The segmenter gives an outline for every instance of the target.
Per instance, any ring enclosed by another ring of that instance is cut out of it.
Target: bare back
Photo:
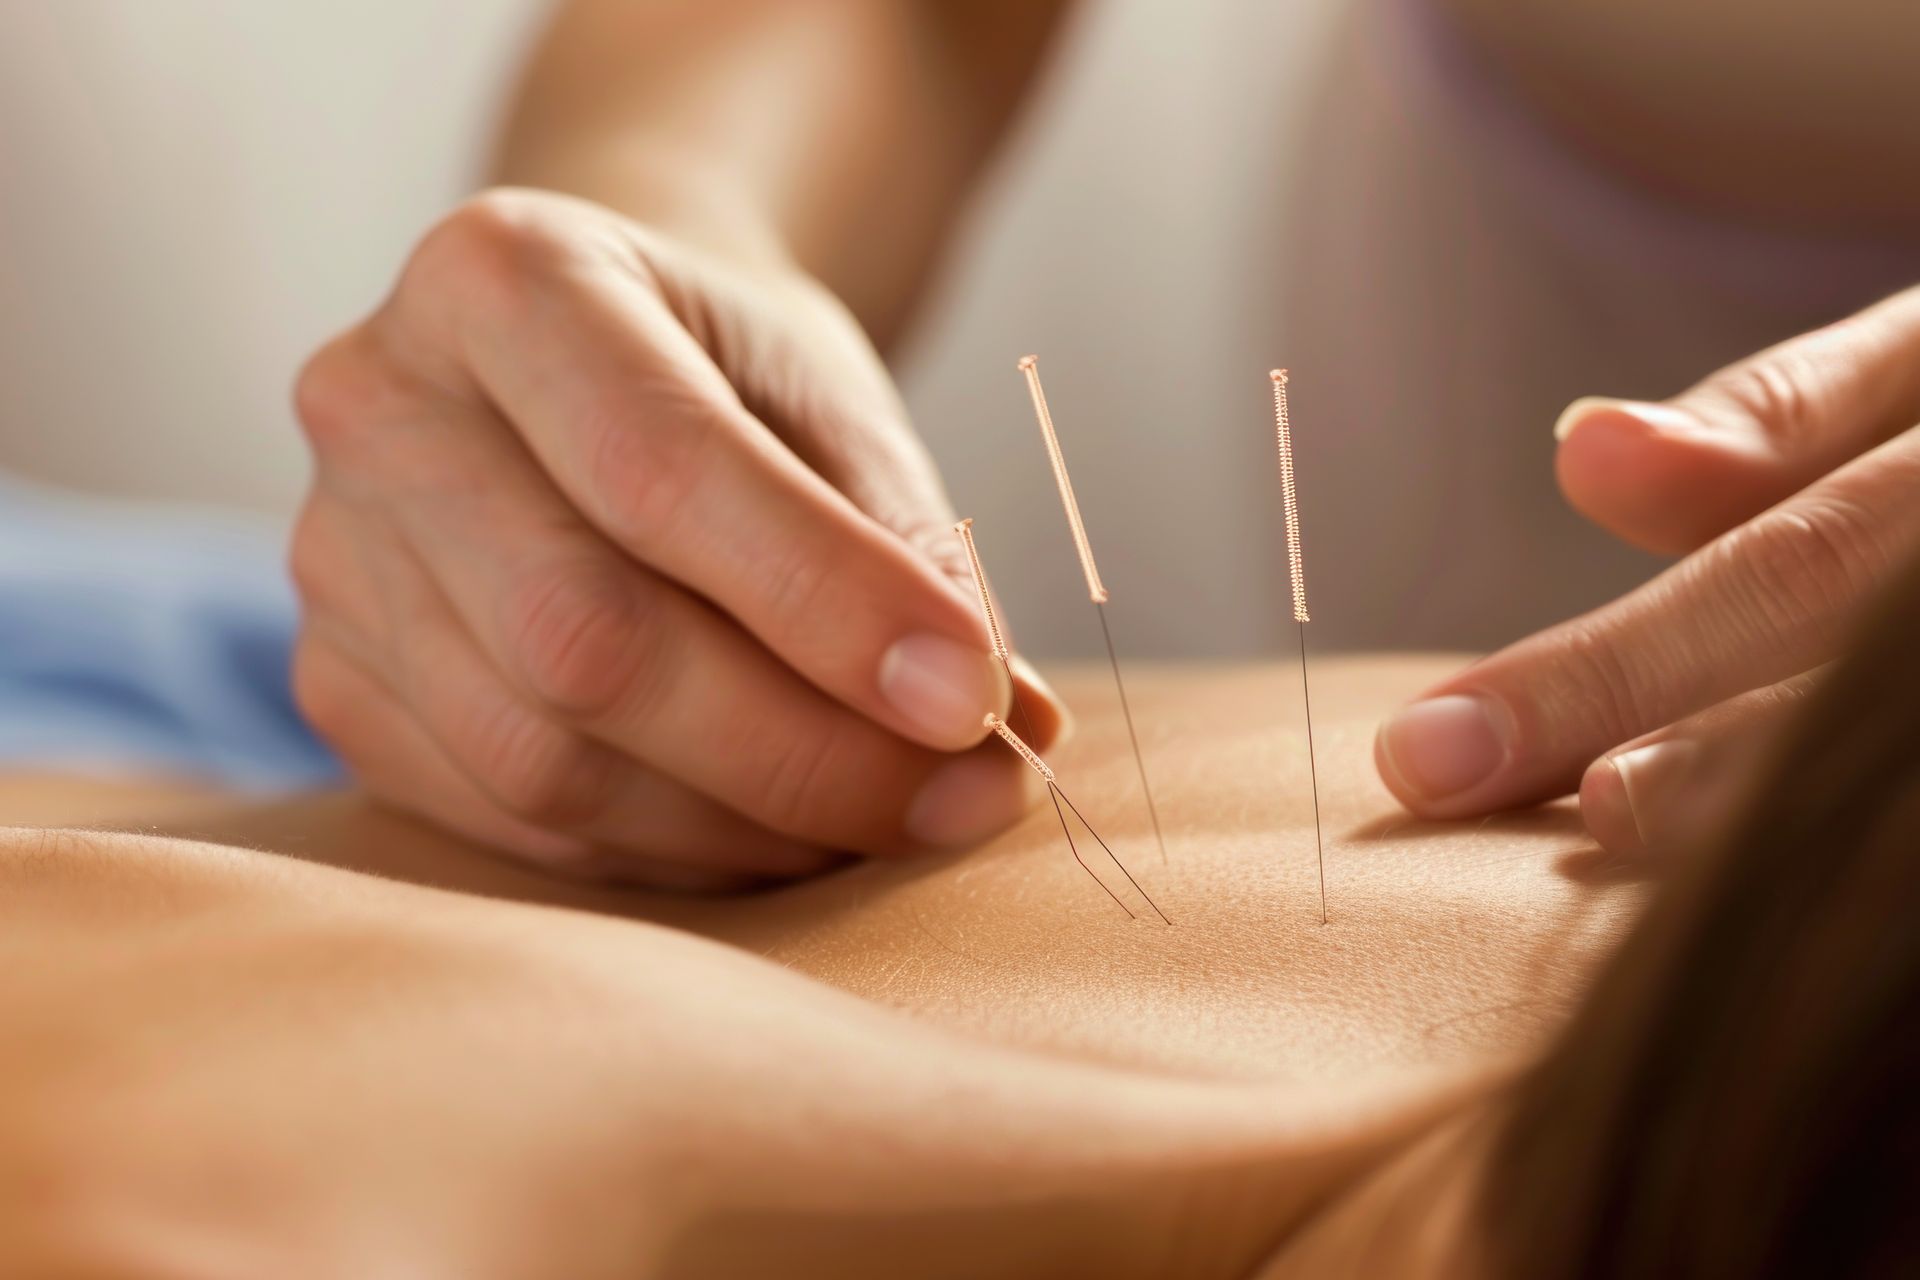
[[[1569,804],[1463,824],[1420,824],[1399,810],[1376,780],[1371,761],[1372,727],[1387,708],[1454,665],[1451,659],[1381,657],[1317,662],[1313,686],[1329,920],[1323,925],[1297,667],[1137,669],[1130,690],[1167,838],[1168,862],[1160,864],[1110,680],[1104,671],[1078,670],[1059,683],[1081,720],[1073,742],[1048,755],[1063,787],[1173,923],[1131,918],[1073,861],[1050,804],[981,849],[945,858],[859,864],[810,883],[740,898],[699,898],[568,885],[478,853],[350,796],[322,797],[236,811],[224,803],[171,800],[162,819],[172,832],[268,848],[397,877],[652,919],[730,942],[856,994],[995,1041],[1070,1055],[1211,1075],[1337,1083],[1365,1074],[1456,1067],[1525,1051],[1569,1009],[1597,958],[1634,915],[1645,869],[1614,863],[1592,846]],[[152,820],[154,799],[87,790],[66,798],[89,811],[49,812],[45,782],[35,783],[42,821]],[[1083,839],[1087,861],[1124,895],[1126,881]],[[19,790],[0,786],[0,810],[20,820]]]

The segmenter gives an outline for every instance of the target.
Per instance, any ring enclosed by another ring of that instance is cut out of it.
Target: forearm
[[[561,7],[528,67],[501,136],[495,178],[585,196],[685,239],[749,262],[799,265],[839,294],[883,346],[903,320],[970,184],[1021,96],[1065,5],[1061,0],[954,5],[906,0],[844,0],[796,5],[776,0],[659,0],[573,0]]]

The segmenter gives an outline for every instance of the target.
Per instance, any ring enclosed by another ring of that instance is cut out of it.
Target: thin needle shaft
[[[1306,721],[1316,834],[1316,847],[1323,925],[1328,922],[1321,818],[1317,790],[1317,767],[1313,737],[1310,698],[1307,675],[1305,622],[1299,622],[1300,666],[1304,712]]]
[[[1049,780],[1047,784],[1049,795],[1072,854],[1076,861],[1089,876],[1094,879],[1109,895],[1132,919],[1138,919],[1137,915],[1114,893],[1086,863],[1083,857],[1079,854],[1076,843],[1073,839],[1066,817],[1060,810],[1060,801],[1064,798],[1064,794],[1053,781]],[[1093,830],[1089,826],[1088,831]],[[1104,841],[1101,845],[1104,849]],[[1095,839],[1099,838],[1096,833]]]
[[[1311,619],[1307,607],[1287,389],[1289,375],[1285,369],[1270,370],[1276,426],[1276,438],[1282,487],[1284,521],[1292,601],[1292,614],[1298,626],[1303,706],[1306,722],[1315,821],[1316,847],[1323,926],[1328,920],[1324,866],[1324,846],[1317,787],[1317,768],[1312,731],[1310,699],[1308,691],[1305,625]]]
[[[998,736],[1044,779],[1074,859],[1131,917],[1138,918],[1088,864],[1079,852],[1067,822],[1059,807],[1063,801],[1142,898],[1167,925],[1171,922],[1120,861],[1097,831],[1059,787],[1054,772],[1036,752],[996,715],[990,712],[985,715],[983,723]]]
[[[1116,687],[1150,818],[1163,866],[1167,861],[1166,846],[1132,717],[1103,604],[1096,603],[1097,609]]]
[[[1026,355],[1016,365],[1025,378],[1046,451],[1090,597],[1097,610],[1138,773],[1162,863],[1167,861],[1166,845],[1120,671],[1117,656],[1104,606],[1110,595],[1101,580],[1040,379],[1036,356]]]
[[[1166,924],[1170,926],[1171,922],[1113,853],[1104,840],[1084,817],[1070,799],[1056,785],[1055,790],[1060,799],[1064,801],[1090,834],[1092,834],[1103,850],[1134,888],[1162,920]]]

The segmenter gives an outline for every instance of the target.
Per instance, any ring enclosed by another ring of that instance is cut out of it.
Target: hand
[[[1786,714],[1844,642],[1857,607],[1876,592],[1920,539],[1920,289],[1913,288],[1835,325],[1801,336],[1724,370],[1666,404],[1578,400],[1557,425],[1559,483],[1574,507],[1626,540],[1660,553],[1692,553],[1641,588],[1590,614],[1541,632],[1468,667],[1389,719],[1376,738],[1376,765],[1393,794],[1422,816],[1451,818],[1536,802],[1578,787],[1588,828],[1606,847],[1623,853],[1668,844],[1685,828],[1694,784],[1716,771],[1707,767]]]
[[[1015,820],[1035,798],[1024,766],[996,743],[980,747],[984,712],[1008,710],[1006,676],[991,655],[944,492],[876,356],[844,309],[798,271],[741,268],[674,243],[593,204],[511,190],[477,197],[423,239],[384,305],[313,358],[299,381],[297,403],[317,464],[291,553],[305,612],[294,674],[301,707],[374,793],[476,839],[572,871],[700,887],[818,871],[841,855],[969,843]],[[1041,746],[1063,725],[1058,705],[1030,674],[1024,700]]]

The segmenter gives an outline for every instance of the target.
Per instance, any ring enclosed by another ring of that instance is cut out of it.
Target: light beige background
[[[1484,646],[1604,599],[1652,567],[1581,527],[1552,492],[1550,422],[1566,399],[1589,392],[1657,395],[1850,299],[1805,290],[1821,261],[1759,244],[1722,262],[1692,252],[1707,229],[1571,165],[1567,174],[1488,134],[1444,48],[1400,4],[1113,0],[1091,4],[1067,40],[1053,79],[985,195],[902,364],[909,399],[977,533],[1018,635],[1040,655],[1096,652],[1099,642],[1013,361],[1037,351],[1109,587],[1117,639],[1134,655],[1288,652],[1266,368],[1292,365],[1315,643],[1328,646]],[[0,466],[78,488],[292,510],[305,468],[286,398],[303,353],[378,298],[415,235],[473,184],[504,83],[538,8],[527,0],[277,3],[206,0],[0,0]]]

